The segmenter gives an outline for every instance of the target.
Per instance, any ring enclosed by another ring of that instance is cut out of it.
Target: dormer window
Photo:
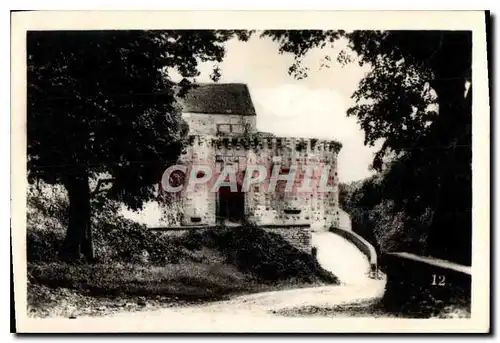
[[[227,124],[217,124],[217,132],[220,133],[230,133],[231,131],[231,125]]]
[[[217,124],[217,133],[221,134],[221,133],[225,134],[226,133],[244,133],[244,126],[240,124]]]
[[[242,125],[235,124],[231,125],[231,132],[236,133],[241,133],[245,132],[243,130],[243,125]]]

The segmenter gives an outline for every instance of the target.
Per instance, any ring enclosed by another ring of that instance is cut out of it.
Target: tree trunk
[[[61,258],[67,261],[77,261],[83,259],[90,263],[94,258],[93,251],[90,218],[91,213],[90,202],[90,191],[87,173],[79,173],[81,174],[68,176],[65,183],[69,198],[69,221],[65,241],[61,251]]]
[[[439,136],[436,141],[447,147],[440,156],[439,169],[439,183],[436,188],[436,197],[435,212],[428,239],[430,253],[434,256],[455,261],[464,264],[470,264],[472,243],[471,239],[472,229],[472,223],[471,212],[472,208],[471,159],[471,128],[472,114],[469,100],[464,98],[465,84],[465,79],[436,81],[433,86],[439,99],[439,120],[441,125],[437,129]]]
[[[472,242],[471,238],[472,230],[472,179],[471,161],[472,151],[471,140],[472,110],[470,97],[465,98],[465,85],[466,79],[471,79],[472,43],[472,33],[462,31],[455,31],[445,35],[438,51],[429,62],[434,73],[434,79],[431,83],[431,87],[435,90],[439,105],[439,114],[437,120],[437,125],[432,131],[433,141],[444,148],[437,153],[432,154],[436,160],[436,185],[429,185],[436,188],[435,194],[434,213],[429,233],[428,240],[429,254],[464,264],[470,264],[471,258]]]

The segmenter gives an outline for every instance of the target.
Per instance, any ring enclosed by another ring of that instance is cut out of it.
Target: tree
[[[123,202],[132,209],[140,209],[144,202],[155,197],[153,185],[158,182],[165,167],[176,160],[182,149],[187,128],[175,103],[174,84],[168,76],[169,70],[176,69],[184,78],[180,84],[180,95],[189,87],[191,79],[198,75],[197,66],[199,61],[221,61],[224,55],[223,43],[234,36],[244,39],[248,37],[244,31],[32,31],[27,34],[27,102],[28,178],[30,182],[40,179],[51,184],[63,184],[69,195],[69,222],[62,257],[71,261],[84,256],[88,261],[93,259],[90,221],[92,197],[102,191],[102,183],[110,181],[107,197]],[[91,189],[90,183],[96,183],[95,189]]]
[[[381,199],[378,190],[380,183],[378,176],[374,176],[363,180],[346,183],[339,183],[339,206],[348,213],[350,217],[352,230],[363,237],[379,251],[384,248],[382,243],[376,236],[376,223],[371,220],[371,215],[372,209],[380,203]]]
[[[397,251],[405,251],[420,254],[425,253],[427,246],[427,238],[429,222],[429,213],[425,212],[416,217],[410,216],[405,212],[396,210],[394,201],[385,195],[384,188],[385,177],[383,172],[363,180],[339,185],[339,205],[350,214],[352,225],[352,230],[365,238],[381,253]]]
[[[373,146],[378,140],[383,140],[383,145],[374,158],[373,167],[379,171],[385,171],[384,194],[395,201],[394,211],[404,210],[409,216],[418,217],[431,210],[433,219],[429,233],[429,254],[470,264],[471,254],[471,200],[472,196],[471,173],[471,88],[466,93],[466,86],[471,82],[472,33],[468,31],[356,31],[352,32],[308,30],[304,31],[265,31],[262,35],[278,42],[280,51],[294,54],[297,60],[290,68],[290,73],[300,78],[307,76],[307,71],[301,64],[301,58],[312,48],[333,45],[339,38],[347,39],[349,51],[340,53],[338,60],[348,62],[357,57],[360,64],[367,64],[372,67],[352,96],[357,102],[346,114],[356,117],[365,133],[365,144]]]

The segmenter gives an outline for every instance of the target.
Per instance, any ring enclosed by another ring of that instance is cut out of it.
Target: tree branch
[[[101,185],[104,183],[106,183],[114,181],[114,179],[112,178],[106,178],[104,179],[99,179],[95,188],[91,193],[91,196],[94,196],[105,190],[100,190]]]

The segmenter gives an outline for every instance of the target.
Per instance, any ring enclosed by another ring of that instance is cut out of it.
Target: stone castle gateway
[[[231,192],[228,187],[222,187],[216,192],[212,192],[209,183],[197,185],[194,191],[181,193],[179,201],[181,209],[180,226],[214,226],[220,223],[240,223],[245,220],[280,233],[294,245],[303,250],[310,251],[310,240],[311,230],[326,230],[331,227],[339,227],[339,222],[342,212],[339,207],[338,190],[337,159],[341,144],[335,141],[310,138],[280,137],[257,131],[256,126],[257,115],[248,88],[245,84],[198,84],[177,100],[182,107],[183,117],[189,125],[189,143],[179,162],[188,166],[196,164],[209,165],[216,175],[225,167],[230,166],[238,171],[238,176],[244,175],[247,166],[256,165],[264,166],[270,173],[276,167],[280,168],[280,175],[290,174],[290,168],[294,168],[296,180],[302,180],[307,169],[327,171],[328,185],[332,191],[322,192],[318,189],[320,175],[315,173],[313,177],[313,188],[307,192],[297,192],[298,185],[293,187],[293,191],[284,190],[284,183],[279,182],[276,187],[276,192],[269,192],[260,184],[252,184],[246,192],[241,191],[242,178],[238,177],[238,192]]]
[[[223,186],[218,192],[211,192],[208,184],[197,187],[196,191],[183,194],[182,199],[183,214],[181,225],[215,225],[219,220],[239,221],[245,218],[258,224],[310,224],[317,227],[339,226],[337,156],[342,145],[335,141],[329,141],[307,138],[274,137],[274,135],[258,132],[256,128],[256,114],[248,88],[245,84],[199,84],[194,88],[190,89],[185,96],[179,98],[184,118],[189,125],[189,145],[179,161],[187,165],[192,163],[209,164],[217,174],[225,166],[230,165],[242,175],[249,165],[263,165],[270,171],[278,165],[281,169],[280,174],[288,174],[291,167],[296,169],[296,180],[301,180],[307,169],[328,171],[328,184],[334,191],[321,193],[316,187],[309,192],[300,193],[295,190],[287,193],[279,183],[275,192],[266,192],[260,184],[251,185],[247,192],[231,192]],[[238,179],[238,190],[241,186],[241,179]],[[314,175],[313,179],[317,181],[318,175]]]

